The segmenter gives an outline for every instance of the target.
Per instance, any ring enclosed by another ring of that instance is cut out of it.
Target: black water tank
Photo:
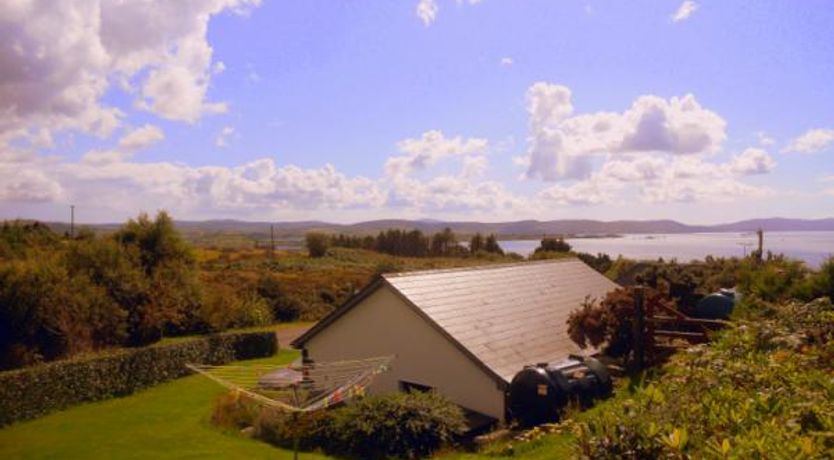
[[[612,381],[605,366],[594,358],[575,357],[577,358],[552,365],[542,363],[525,367],[515,375],[510,385],[508,406],[511,417],[525,427],[558,421],[562,411],[572,399],[587,407],[595,399],[607,396],[612,391]]]
[[[723,289],[718,292],[710,294],[702,298],[696,305],[691,315],[696,318],[709,319],[728,319],[734,308],[736,301],[736,295],[734,291]]]

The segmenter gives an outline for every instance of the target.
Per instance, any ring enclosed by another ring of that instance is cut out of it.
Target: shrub
[[[275,409],[265,408],[254,418],[255,436],[264,441],[277,446],[287,448],[297,448],[303,451],[309,451],[319,449],[338,452],[340,447],[334,442],[333,424],[334,416],[337,409],[329,410],[322,410],[300,413],[291,413]]]
[[[266,299],[251,291],[240,294],[228,285],[220,284],[213,287],[197,311],[194,329],[198,331],[207,329],[211,331],[220,331],[231,328],[261,326],[271,324],[273,320],[273,314],[269,304]]]
[[[269,443],[288,448],[298,445],[301,450],[322,449],[334,455],[365,459],[392,458],[424,458],[451,442],[465,430],[465,420],[460,408],[436,393],[395,394],[369,397],[352,401],[343,406],[306,413],[292,413],[266,408],[254,420],[256,436]],[[249,415],[248,409],[226,397],[221,402],[222,415],[216,416],[217,420],[234,421]]]
[[[13,261],[0,267],[0,369],[17,367],[44,359],[50,360],[119,343],[125,336],[126,330],[125,313],[107,294],[106,290],[96,285],[85,275],[71,276],[55,255],[42,254],[39,260],[25,260]]]
[[[339,447],[338,453],[365,459],[398,457],[399,458],[421,458],[429,456],[443,446],[449,443],[465,430],[465,422],[461,409],[437,393],[398,393],[390,395],[366,398],[354,402],[337,411],[334,415],[333,430],[335,437],[332,442]]]
[[[129,394],[141,389],[190,374],[184,364],[191,363],[220,364],[234,360],[271,356],[278,350],[275,334],[271,332],[232,333],[207,336],[172,344],[120,350],[105,355],[54,362],[27,368],[0,373],[0,426],[14,422],[44,415],[83,402],[95,401]]]
[[[329,238],[326,234],[314,232],[306,233],[305,242],[310,257],[316,258],[323,257],[327,254],[329,243]]]
[[[224,394],[217,398],[212,412],[211,423],[217,426],[239,430],[253,425],[261,410],[261,405],[246,395],[238,392],[232,392]]]
[[[605,352],[611,356],[619,357],[628,355],[632,350],[634,325],[633,320],[635,316],[634,303],[635,294],[634,287],[627,287],[618,289],[607,294],[605,298],[599,300],[593,299],[586,299],[580,309],[572,312],[568,320],[568,333],[572,340],[582,348],[586,348],[589,344],[594,347],[605,345]],[[651,288],[644,288],[644,306],[653,305],[657,312],[662,305],[674,307],[674,302],[659,291]]]
[[[579,259],[600,273],[604,274],[613,267],[614,262],[607,254],[599,253],[596,255],[581,252],[576,254]]]
[[[293,321],[298,319],[301,311],[301,305],[285,291],[283,284],[275,277],[268,275],[263,275],[257,281],[255,290],[259,296],[265,300],[267,305],[270,309],[275,320],[286,322],[287,321]]]
[[[761,264],[748,259],[741,267],[738,274],[738,287],[744,294],[753,295],[763,300],[773,302],[786,300],[796,294],[808,275],[808,271],[802,262],[777,257]]]
[[[828,299],[807,303],[793,302],[781,305],[770,305],[776,314],[739,322],[737,327],[719,333],[715,341],[677,354],[662,370],[660,379],[606,405],[580,426],[578,433],[577,455],[589,459],[642,458],[831,458],[834,446],[834,382],[831,378],[834,367],[834,307]]]
[[[571,249],[571,245],[565,241],[563,237],[543,237],[540,243],[540,246],[535,249],[534,253],[547,252],[569,252]]]

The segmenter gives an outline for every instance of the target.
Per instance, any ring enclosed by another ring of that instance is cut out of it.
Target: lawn
[[[114,459],[146,458],[163,459],[205,458],[290,459],[293,453],[232,433],[225,433],[208,424],[213,400],[224,392],[223,388],[201,376],[191,376],[139,392],[129,397],[82,405],[38,419],[13,425],[0,431],[0,459]],[[298,351],[282,350],[274,357],[250,361],[246,363],[265,363],[286,364],[297,358]],[[312,454],[301,454],[302,459],[324,459],[329,457]]]

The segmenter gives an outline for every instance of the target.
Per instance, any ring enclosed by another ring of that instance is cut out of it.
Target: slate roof
[[[556,260],[388,274],[321,322],[293,343],[301,345],[382,284],[388,284],[409,304],[467,354],[496,377],[507,383],[526,364],[561,361],[570,354],[583,352],[567,335],[567,319],[571,312],[580,307],[586,296],[600,298],[619,286],[577,259],[568,258]]]

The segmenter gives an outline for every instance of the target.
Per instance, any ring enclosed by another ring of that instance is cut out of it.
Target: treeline
[[[331,235],[319,233],[307,233],[306,238],[306,244],[311,256],[320,257],[325,255],[328,247],[356,248],[374,251],[395,256],[414,257],[458,257],[482,253],[504,255],[495,235],[484,235],[477,233],[470,238],[468,247],[460,244],[456,235],[450,228],[446,228],[442,231],[429,236],[424,234],[419,230],[413,230],[409,231],[396,229],[383,230],[375,237],[369,235],[365,236],[347,235],[343,234]]]
[[[111,346],[141,346],[158,341],[160,337],[222,330],[231,327],[271,324],[274,314],[269,293],[276,291],[266,281],[248,293],[206,289],[200,279],[197,266],[190,247],[177,232],[170,217],[162,211],[153,220],[144,214],[130,221],[112,235],[100,236],[81,230],[75,238],[60,236],[43,224],[18,222],[4,223],[0,229],[0,369],[11,368]]]

